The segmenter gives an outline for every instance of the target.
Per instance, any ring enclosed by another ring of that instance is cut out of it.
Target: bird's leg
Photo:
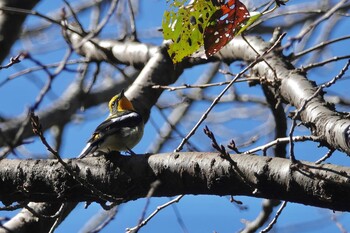
[[[127,152],[132,156],[135,156],[137,154],[135,153],[129,148],[127,148]]]

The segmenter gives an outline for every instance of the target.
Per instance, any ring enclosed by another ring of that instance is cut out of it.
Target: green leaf
[[[168,6],[168,10],[164,14],[162,23],[162,27],[164,35],[164,39],[173,41],[171,42],[168,48],[168,52],[171,58],[174,63],[180,62],[184,58],[196,52],[203,44],[203,33],[210,17],[217,9],[213,4],[211,0],[194,0],[190,5],[188,0],[175,0],[170,3],[167,0]]]

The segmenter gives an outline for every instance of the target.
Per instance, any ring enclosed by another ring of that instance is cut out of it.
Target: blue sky
[[[242,219],[253,220],[261,209],[261,200],[248,197],[235,197],[246,205],[248,210],[241,210],[226,197],[199,195],[187,195],[176,206],[189,232],[236,232],[243,227]],[[304,232],[339,232],[335,223],[331,221],[331,211],[292,203],[288,204],[272,232],[299,232],[298,226],[303,226]],[[22,76],[11,81],[0,87],[0,115],[7,117],[16,116],[25,112],[28,106],[34,103],[36,97],[41,87],[37,80],[46,83],[46,77],[44,73],[39,71],[24,77]],[[61,153],[63,157],[73,157],[81,151],[93,130],[108,114],[107,104],[77,114],[87,117],[88,121],[74,122],[68,126],[64,134],[64,141]],[[162,37],[150,37],[155,29],[160,27],[165,5],[164,1],[154,0],[141,1],[139,14],[136,21],[141,41],[161,44]],[[49,52],[44,54],[45,50],[28,50],[42,62],[49,63],[60,62],[65,52],[61,38],[56,38],[57,32],[52,37],[45,35],[37,37],[35,41],[24,41],[16,43],[12,51],[12,56],[17,55],[19,51],[26,50],[32,45],[48,46]],[[135,226],[138,222],[147,200],[143,198],[122,205],[115,220],[101,232],[124,232],[125,228]],[[140,232],[183,232],[176,218],[174,209],[170,206],[162,211],[143,228]],[[93,203],[86,210],[82,203],[55,232],[78,232],[85,223],[101,209],[99,205]],[[156,126],[150,122],[146,125],[144,138],[133,150],[137,153],[145,152],[154,138],[150,135],[156,135],[158,127],[164,122],[157,109],[152,109],[151,120],[156,122]],[[53,88],[43,102],[42,109],[48,106],[63,92],[77,75],[67,72],[57,77],[53,84]],[[315,145],[311,143],[296,144],[296,155],[309,154],[306,160],[314,161],[327,152],[324,148],[315,149]],[[327,81],[339,71],[339,67],[346,62],[341,62],[329,68],[326,76],[323,69],[310,74],[310,78],[314,79],[321,83]],[[206,70],[207,66],[200,66],[185,71],[176,84],[193,83],[196,77]],[[249,122],[237,119],[230,126],[235,134],[248,128],[253,128],[262,123],[263,119],[257,119]],[[16,72],[34,66],[32,62],[25,61],[8,69],[1,70],[1,80]],[[42,0],[36,9],[40,12],[45,13],[60,8],[64,5],[62,1],[47,2]],[[19,154],[34,153],[45,153],[46,149],[40,142],[36,142],[21,149]],[[236,85],[240,92],[262,96],[262,90],[258,87],[250,87],[245,83]],[[349,166],[350,162],[347,156],[337,151],[328,162]],[[167,202],[170,198],[152,198],[147,209],[147,215],[155,210],[157,206],[161,205]],[[208,144],[208,150],[212,150],[209,146],[209,140],[202,132],[202,126],[192,140],[196,144]],[[342,85],[341,81],[331,90],[338,93],[349,98],[348,85]],[[341,214],[338,219],[348,230],[350,226],[349,214]],[[334,47],[333,54],[341,54],[341,49],[344,45],[349,49],[349,42],[345,41]],[[343,34],[349,24],[348,20],[331,36],[336,37]],[[195,111],[202,112],[209,106],[209,102],[202,102],[195,107]],[[195,123],[196,119],[180,126],[185,134]],[[163,151],[172,151],[180,141],[179,136],[175,141],[167,146]],[[41,21],[36,17],[32,16],[27,19],[26,25],[34,25]],[[217,111],[224,111],[229,105],[221,104],[214,109]],[[209,91],[213,95],[219,93],[224,87],[220,87]],[[87,26],[89,14],[85,14],[81,18]],[[118,34],[109,30],[103,33],[106,36]],[[229,68],[234,72],[240,69],[237,65],[233,65]],[[163,96],[174,97],[174,93],[164,92]],[[216,77],[216,81],[222,81],[225,77]],[[297,132],[306,135],[307,131],[301,130]],[[1,214],[11,216],[14,212]],[[46,135],[50,140],[51,136],[47,131]],[[259,142],[264,143],[268,139],[264,139]],[[53,27],[53,31],[58,30],[57,27]],[[290,1],[290,5],[297,1]],[[61,49],[55,49],[56,45]],[[75,55],[71,58],[80,57]]]

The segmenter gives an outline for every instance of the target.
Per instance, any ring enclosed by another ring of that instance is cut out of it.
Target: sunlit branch
[[[196,131],[201,124],[207,117],[210,112],[214,107],[220,100],[221,98],[229,88],[233,85],[235,81],[239,78],[246,72],[252,68],[253,66],[259,62],[261,58],[270,52],[279,44],[283,37],[281,36],[276,42],[276,43],[267,50],[262,54],[261,54],[252,62],[236,75],[224,89],[217,97],[212,103],[208,109],[204,112],[202,116],[196,124],[192,129],[186,136],[175,150],[177,152],[182,150],[183,146]]]
[[[298,36],[293,37],[292,40],[297,41],[301,40],[305,35],[311,31],[316,27],[322,22],[327,19],[331,16],[342,7],[343,7],[347,0],[344,0],[340,1],[326,12],[325,13],[325,14],[320,17],[311,24],[297,35]]]
[[[324,41],[323,41],[315,46],[312,47],[304,50],[304,51],[299,52],[292,55],[292,59],[294,60],[300,57],[305,55],[306,54],[314,51],[317,50],[321,49],[326,46],[340,41],[350,39],[350,36],[343,36],[345,37],[340,37],[332,40]]]
[[[246,154],[255,153],[259,151],[264,151],[262,152],[266,153],[266,150],[276,145],[281,143],[284,144],[288,143],[291,141],[290,137],[286,137],[282,138],[278,138],[266,144],[244,152],[242,153]],[[315,141],[316,142],[320,140],[320,137],[310,136],[294,136],[293,138],[292,136],[292,141],[297,142],[311,141]]]
[[[307,71],[313,68],[317,67],[321,67],[329,63],[337,61],[346,59],[350,59],[350,55],[345,55],[343,56],[337,56],[321,62],[315,63],[305,66],[300,67],[299,69],[303,71]]]

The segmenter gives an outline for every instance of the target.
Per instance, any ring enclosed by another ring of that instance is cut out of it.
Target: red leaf
[[[214,13],[209,20],[209,22],[204,32],[204,46],[207,57],[211,56],[217,52],[230,41],[232,40],[236,33],[239,29],[241,24],[247,20],[250,17],[249,12],[243,3],[238,0],[230,0],[221,6],[221,8]]]

